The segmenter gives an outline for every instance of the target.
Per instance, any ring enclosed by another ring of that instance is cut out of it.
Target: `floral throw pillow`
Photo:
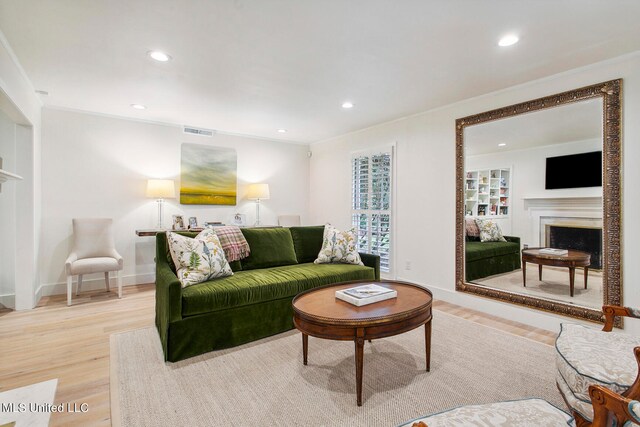
[[[486,219],[476,219],[476,222],[480,231],[480,238],[481,242],[494,242],[492,241],[506,242],[506,240],[503,236],[499,225],[492,220]]]
[[[327,263],[343,263],[360,265],[364,265],[361,260],[357,248],[357,234],[355,229],[351,229],[347,231],[341,231],[328,224],[324,228],[323,242],[322,247],[314,263],[318,264]]]
[[[173,232],[167,232],[167,237],[172,258],[176,266],[177,276],[183,287],[207,281],[216,278],[234,275],[227,261],[223,250],[219,240],[214,231],[210,229],[205,229],[194,238],[189,238]]]

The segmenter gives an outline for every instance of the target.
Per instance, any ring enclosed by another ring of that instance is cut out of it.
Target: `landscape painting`
[[[237,191],[237,155],[235,149],[216,147],[194,144],[182,144],[181,153],[181,176],[180,203],[194,205],[236,205]]]

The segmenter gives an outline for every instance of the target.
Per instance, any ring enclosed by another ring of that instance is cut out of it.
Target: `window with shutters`
[[[390,273],[391,269],[391,223],[392,201],[392,146],[386,149],[377,151],[355,153],[352,158],[352,223],[358,233],[358,239],[359,251],[379,255],[381,264],[380,268],[382,272]]]

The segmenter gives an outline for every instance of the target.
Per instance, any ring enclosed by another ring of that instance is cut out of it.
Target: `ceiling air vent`
[[[205,136],[212,137],[214,133],[214,131],[212,130],[199,128],[188,126],[184,126],[183,131],[184,133],[189,134]]]

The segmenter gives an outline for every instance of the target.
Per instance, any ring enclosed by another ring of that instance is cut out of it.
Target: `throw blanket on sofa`
[[[235,226],[221,226],[214,229],[215,233],[218,237],[228,262],[238,261],[249,256],[250,254],[250,248],[246,240],[239,227]]]

